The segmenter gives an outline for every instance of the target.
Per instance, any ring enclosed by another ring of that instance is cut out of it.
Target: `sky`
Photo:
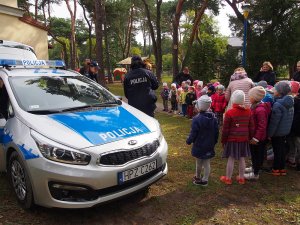
[[[220,33],[225,36],[231,36],[231,32],[229,28],[229,22],[227,14],[228,15],[234,15],[234,13],[230,6],[226,5],[226,6],[220,9],[220,13],[216,18],[218,25],[220,29]],[[52,7],[52,12],[54,16],[59,17],[67,18],[69,17],[69,13],[67,9],[66,4],[63,2],[62,4],[58,6],[58,5]],[[77,18],[81,19],[82,18],[83,20],[83,15],[81,6],[79,5],[77,5]],[[137,41],[140,43],[142,43],[142,35],[140,32],[137,36]]]

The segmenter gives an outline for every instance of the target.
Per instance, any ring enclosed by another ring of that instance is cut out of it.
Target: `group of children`
[[[247,93],[251,103],[249,108],[245,103],[245,94],[242,90],[237,90],[232,93],[230,100],[233,106],[225,112],[223,125],[222,122],[223,116],[226,106],[226,101],[222,96],[224,93],[224,87],[217,85],[217,93],[212,96],[209,92],[203,93],[195,103],[195,108],[198,113],[193,119],[191,130],[186,142],[188,145],[193,143],[192,152],[192,156],[196,157],[196,173],[193,179],[193,184],[207,186],[210,172],[210,159],[215,156],[214,146],[218,141],[220,124],[222,127],[221,141],[223,148],[223,157],[228,159],[226,169],[226,174],[220,177],[220,181],[228,185],[232,184],[232,178],[234,167],[234,162],[237,160],[239,164],[239,174],[235,180],[240,184],[244,184],[246,180],[258,180],[266,154],[266,144],[271,141],[274,154],[274,159],[272,168],[270,172],[275,176],[284,176],[288,173],[285,168],[287,160],[296,167],[297,171],[300,171],[300,98],[299,83],[294,81],[279,81],[272,89],[264,82],[260,83]],[[247,168],[245,159],[251,156],[252,166]],[[287,156],[287,143],[289,147],[289,152]],[[211,86],[206,89],[213,89]]]
[[[161,96],[163,100],[163,111],[176,114],[182,115],[191,119],[196,115],[197,111],[195,107],[196,101],[203,95],[209,96],[212,100],[212,104],[210,108],[215,114],[218,119],[218,123],[222,125],[223,118],[223,114],[227,105],[224,92],[225,90],[224,86],[217,82],[213,84],[208,84],[203,88],[203,82],[197,80],[193,82],[193,86],[188,79],[187,81],[182,82],[180,86],[174,83],[171,84],[170,90],[167,83],[163,83],[163,88],[161,92]],[[168,102],[172,103],[170,111],[168,107]]]

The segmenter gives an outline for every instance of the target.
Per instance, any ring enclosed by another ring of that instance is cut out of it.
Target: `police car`
[[[0,171],[6,171],[18,200],[24,208],[29,208],[35,204],[47,207],[76,208],[92,207],[97,204],[109,201],[143,189],[155,182],[167,174],[167,144],[161,132],[158,121],[121,101],[97,83],[73,71],[58,69],[65,66],[63,61],[28,60],[0,59],[0,134],[2,143],[0,148]]]

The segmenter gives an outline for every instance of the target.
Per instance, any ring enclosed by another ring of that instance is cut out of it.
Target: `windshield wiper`
[[[63,112],[74,111],[87,108],[100,107],[112,107],[118,105],[119,105],[117,101],[113,102],[100,103],[88,105],[75,107],[68,108],[60,110],[59,112]]]
[[[94,107],[91,105],[84,105],[86,106],[81,106],[68,108],[60,110],[59,112],[61,112],[74,111],[87,108]]]
[[[33,110],[31,111],[26,111],[29,113],[40,115],[44,115],[58,113],[62,111],[56,110]]]
[[[112,102],[99,103],[91,105],[91,107],[109,107],[123,104],[118,102],[120,101],[114,101]]]

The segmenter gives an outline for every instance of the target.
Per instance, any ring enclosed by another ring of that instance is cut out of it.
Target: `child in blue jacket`
[[[275,102],[274,102],[268,128],[268,135],[271,139],[273,149],[274,153],[274,158],[272,174],[276,176],[284,176],[288,173],[285,168],[286,152],[286,145],[285,147],[286,140],[286,136],[290,133],[293,121],[294,111],[294,101],[292,96],[290,95],[291,89],[290,85],[288,81],[281,81],[276,84],[274,88],[274,92]]]
[[[211,98],[206,95],[202,95],[196,102],[195,108],[199,111],[198,115],[193,118],[191,131],[189,136],[185,142],[189,145],[193,142],[192,152],[192,156],[196,157],[196,174],[193,179],[193,184],[198,185],[207,186],[210,173],[210,159],[214,157],[215,155],[214,147],[218,140],[219,131],[217,121],[217,119],[213,113],[208,111],[210,107],[212,102]],[[202,178],[201,175],[202,168],[204,169]]]

